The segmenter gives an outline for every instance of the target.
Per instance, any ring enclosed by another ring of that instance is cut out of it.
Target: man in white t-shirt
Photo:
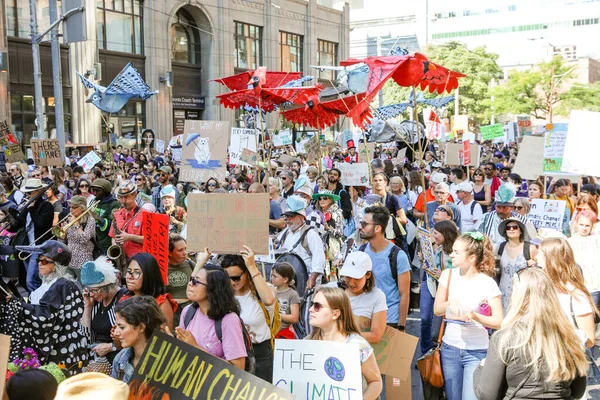
[[[450,188],[450,193],[455,200],[457,197],[457,186],[466,181],[466,177],[464,172],[462,168],[457,167],[451,169],[449,179],[450,183],[451,181]],[[457,202],[458,204],[458,199]]]
[[[483,212],[481,206],[473,199],[473,187],[471,183],[467,181],[463,181],[456,185],[455,187],[458,200],[457,207],[459,208],[461,216],[461,225],[460,230],[462,233],[467,232],[474,231],[476,222],[483,217]]]

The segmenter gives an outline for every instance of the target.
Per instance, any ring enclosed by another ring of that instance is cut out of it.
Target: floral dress
[[[72,253],[72,258],[69,267],[75,271],[79,271],[84,263],[93,259],[94,241],[96,224],[94,218],[88,217],[86,221],[82,223],[81,228],[83,229],[83,233],[79,227],[73,226],[68,229],[66,243],[69,247]]]
[[[505,312],[508,307],[513,286],[513,279],[517,272],[528,267],[527,262],[523,254],[521,254],[515,259],[510,258],[505,248],[500,260],[501,274],[499,288],[502,293],[502,305]]]

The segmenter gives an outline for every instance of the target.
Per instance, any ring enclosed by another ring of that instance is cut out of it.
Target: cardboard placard
[[[7,367],[10,351],[10,347],[11,337],[0,333],[0,376],[2,377],[0,380],[0,393],[4,393],[6,382],[5,378],[6,376]]]
[[[359,152],[359,163],[370,163],[373,157],[376,143],[374,142],[367,142],[366,144],[361,142],[358,146],[360,151]],[[368,153],[367,151],[368,148]]]
[[[468,115],[455,115],[451,117],[451,130],[454,132],[464,132],[468,131],[469,118]]]
[[[64,160],[61,153],[58,139],[31,139],[30,141],[33,158],[36,165],[41,166],[60,166],[64,165]]]
[[[133,390],[145,381],[148,389],[156,391],[149,398],[178,400],[191,399],[196,400],[222,398],[226,392],[229,398],[253,398],[254,394],[262,399],[293,400],[292,395],[253,375],[233,366],[228,362],[216,357],[205,351],[190,345],[171,336],[156,330],[150,338],[142,356],[136,367],[130,385]],[[136,398],[142,398],[142,396],[132,396]]]
[[[539,176],[543,174],[543,165],[544,159],[543,155],[544,149],[544,138],[536,136],[525,136],[519,148],[519,152],[512,171],[525,179],[534,180]]]
[[[446,143],[446,147],[444,153],[444,164],[450,166],[459,166],[463,164],[463,162],[460,156],[463,154],[464,146],[462,143]],[[480,163],[480,145],[476,144],[471,144],[470,147],[471,152],[470,155],[471,160],[470,161],[469,166],[473,166],[477,167]]]
[[[471,162],[471,145],[470,141],[466,140],[468,141],[463,141],[463,165],[469,165]]]
[[[547,124],[546,128],[544,144],[544,158],[543,171],[548,172],[561,171],[562,163],[567,135],[568,127],[568,123],[558,123],[554,124]]]
[[[482,136],[482,140],[486,141],[487,140],[492,140],[496,138],[500,138],[504,137],[504,128],[502,124],[492,124],[494,125],[480,126],[480,132]]]
[[[20,144],[14,142],[16,140],[6,120],[1,122],[0,123],[0,148],[5,154],[6,161],[11,162],[17,162],[25,160],[25,156],[21,148]],[[14,141],[10,141],[11,137]]]
[[[191,193],[188,196],[188,215],[187,228],[188,248],[192,251],[203,251],[207,246],[211,252],[224,254],[237,253],[247,244],[256,254],[269,254],[269,229],[268,220],[270,204],[268,194],[255,194],[239,193],[235,194],[219,193],[215,194]]]
[[[165,150],[165,141],[160,139],[156,139],[155,142],[155,149],[158,153],[163,154]]]
[[[143,251],[150,254],[155,257],[158,262],[165,285],[169,285],[167,280],[169,257],[169,233],[170,219],[168,215],[149,212],[143,212],[143,234],[144,238],[143,247]]]
[[[600,290],[600,276],[597,271],[600,271],[600,257],[597,256],[600,254],[600,235],[595,235],[593,234],[585,237],[579,236],[573,236],[568,239],[569,243],[572,247],[576,262],[582,270],[585,281],[586,288],[590,288],[590,290],[595,291]]]
[[[83,168],[86,173],[90,171],[97,163],[101,161],[101,158],[93,151],[89,151],[85,156],[80,159],[77,163],[79,165]]]
[[[240,157],[243,150],[247,149],[257,153],[257,145],[259,132],[255,129],[233,128],[231,130],[229,150],[229,162],[233,165],[244,165],[249,166],[252,164],[245,163]]]
[[[272,139],[274,147],[279,147],[283,146],[292,145],[293,142],[292,137],[292,133],[290,129],[284,129],[286,130],[281,130],[278,132],[272,135]]]
[[[404,160],[405,162],[407,148],[405,147],[401,149],[399,149],[397,154],[396,156],[395,163],[396,165],[400,164],[404,164]]]
[[[531,199],[531,209],[527,216],[528,219],[534,224],[537,229],[544,228],[548,228],[562,232],[563,228],[563,221],[565,210],[566,202],[561,200],[545,199]]]
[[[600,145],[600,136],[594,132],[600,125],[600,112],[583,111],[577,110],[571,112],[570,117],[567,137],[563,154],[562,171],[583,175],[600,176],[600,164],[598,160],[597,150]]]
[[[298,399],[315,399],[320,398],[331,399],[358,400],[363,398],[362,391],[362,382],[361,365],[358,344],[327,341],[305,340],[288,340],[276,339],[275,346],[273,368],[273,381],[276,386],[290,393]],[[314,395],[319,393],[318,397]]]
[[[336,163],[336,167],[342,172],[341,181],[342,185],[347,186],[369,186],[369,163],[356,163],[352,164],[348,163]]]
[[[517,116],[517,122],[519,133],[521,137],[527,136],[532,134],[533,129],[532,128],[531,117],[527,115],[525,116]]]
[[[257,164],[258,160],[258,153],[248,149],[243,149],[239,157],[242,162],[248,165],[253,166]]]
[[[285,165],[290,164],[295,161],[298,161],[298,158],[290,156],[286,154],[281,154],[278,159],[278,161]]]
[[[316,163],[320,158],[321,151],[320,147],[320,141],[318,135],[314,135],[308,142],[304,144],[304,149],[307,156],[307,161],[309,164]]]
[[[421,252],[423,256],[423,261],[422,266],[425,272],[437,280],[433,272],[441,273],[441,271],[436,265],[434,259],[434,249],[433,251],[431,232],[426,229],[422,227],[417,227],[417,234],[421,248]]]
[[[226,163],[227,165],[227,156],[228,140],[230,129],[230,122],[224,121],[186,120],[185,122],[184,133],[182,143],[181,165],[179,177],[179,181],[184,182],[205,182],[212,177],[219,179],[227,174]],[[175,158],[175,149],[172,149],[174,160]]]

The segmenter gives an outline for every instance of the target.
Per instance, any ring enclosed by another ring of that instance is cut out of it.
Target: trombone
[[[42,235],[39,237],[42,238],[50,232],[53,234],[46,240],[50,240],[56,238],[60,240],[64,240],[67,236],[68,229],[76,223],[83,217],[87,214],[93,212],[97,206],[100,202],[100,200],[96,200],[89,205],[83,213],[72,221],[61,227],[60,225],[68,220],[72,215],[71,213],[59,221],[57,225],[52,227]],[[22,251],[18,253],[18,258],[23,261],[27,260],[31,255],[31,253],[25,256],[21,255],[26,252]],[[37,245],[39,238],[32,243],[28,246],[33,246]]]

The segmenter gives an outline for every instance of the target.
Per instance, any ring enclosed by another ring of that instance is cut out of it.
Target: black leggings
[[[267,340],[261,343],[255,344],[252,346],[256,362],[255,372],[254,375],[270,383],[272,382],[273,370],[273,351],[270,340]]]

